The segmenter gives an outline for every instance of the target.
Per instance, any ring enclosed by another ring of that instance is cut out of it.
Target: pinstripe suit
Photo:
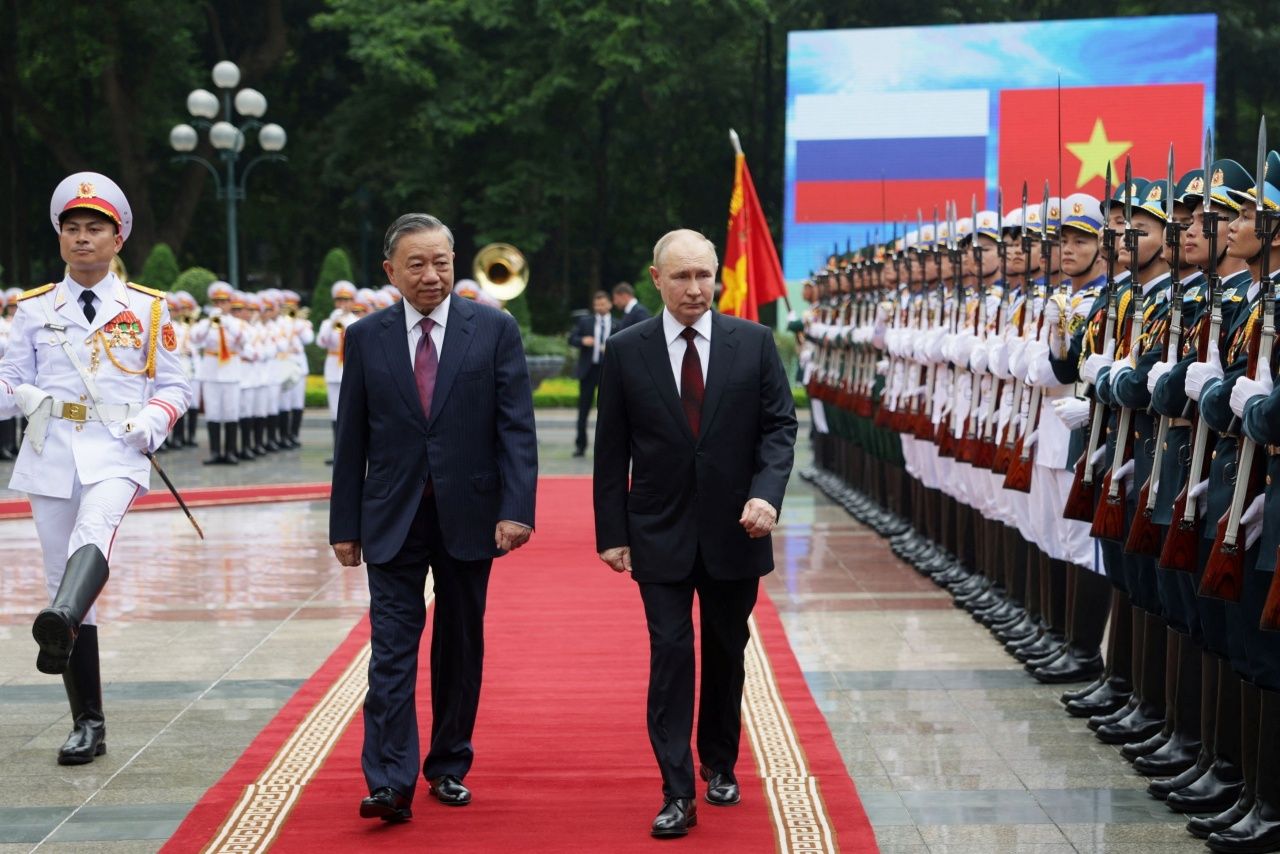
[[[492,559],[502,553],[495,547],[495,528],[501,519],[533,526],[537,455],[530,383],[518,329],[510,315],[451,296],[429,418],[424,414],[411,365],[403,303],[397,303],[348,328],[337,427],[330,523],[330,543],[360,541],[369,569],[373,653],[365,709],[364,771],[371,791],[389,785],[411,798],[417,781],[419,748],[414,705],[418,648],[425,623],[423,592],[428,566],[433,573],[436,599],[431,657],[433,706],[431,744],[423,769],[424,776],[465,775],[472,761],[471,737],[481,684],[485,596]]]

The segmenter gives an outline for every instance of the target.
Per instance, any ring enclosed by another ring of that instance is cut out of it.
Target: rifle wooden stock
[[[1126,490],[1123,482],[1113,484],[1112,472],[1108,472],[1102,484],[1102,498],[1096,508],[1090,533],[1094,537],[1123,542],[1125,538],[1124,531]]]
[[[1242,514],[1256,496],[1261,486],[1261,467],[1255,453],[1256,445],[1246,437],[1241,442],[1237,460],[1237,485],[1231,506],[1219,522],[1212,551],[1206,564],[1199,591],[1200,595],[1236,602],[1240,599],[1244,582],[1245,531],[1240,521]]]
[[[1138,500],[1138,510],[1124,545],[1126,553],[1158,558],[1163,544],[1161,528],[1153,522],[1153,511],[1150,505],[1150,497],[1152,482],[1157,475],[1154,471],[1141,490]]]
[[[1015,448],[1014,443],[1010,441],[1010,433],[1012,426],[1012,418],[1001,432],[1000,438],[996,445],[992,469],[993,473],[1006,476],[1014,460]]]
[[[946,418],[937,427],[937,437],[938,453],[940,457],[954,458],[956,453],[956,440]]]
[[[1193,507],[1189,519],[1188,512],[1189,491],[1199,480],[1192,471],[1191,476],[1175,501],[1173,509],[1172,523],[1167,530],[1164,544],[1158,559],[1159,567],[1166,569],[1187,572],[1197,572],[1198,566],[1202,521]]]
[[[977,442],[973,463],[977,467],[984,469],[991,470],[996,453],[996,446],[994,442],[987,440]]]
[[[1280,549],[1277,549],[1277,570],[1273,574],[1267,598],[1264,605],[1260,626],[1265,631],[1280,631]]]
[[[1212,551],[1206,564],[1199,591],[1200,595],[1235,602],[1239,602],[1243,581],[1243,565],[1244,555],[1243,544],[1239,540],[1229,545],[1225,541],[1229,524],[1230,511],[1219,520],[1217,533]]]
[[[1005,489],[1027,493],[1031,491],[1032,469],[1033,462],[1029,453],[1024,452],[1024,437],[1019,437],[1013,448],[1009,467],[1003,485]]]
[[[1094,507],[1096,495],[1094,483],[1091,478],[1086,477],[1085,473],[1090,455],[1087,448],[1077,463],[1074,479],[1064,507],[1063,518],[1070,520],[1091,523],[1094,517]]]

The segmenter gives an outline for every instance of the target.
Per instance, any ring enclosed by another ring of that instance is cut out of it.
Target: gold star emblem
[[[1134,146],[1131,141],[1118,141],[1108,139],[1101,117],[1096,119],[1089,141],[1082,142],[1067,143],[1066,147],[1071,154],[1080,160],[1081,166],[1077,181],[1077,188],[1083,187],[1094,178],[1105,178],[1108,164],[1112,165],[1112,171],[1115,172],[1115,161]]]
[[[83,182],[79,184],[77,196],[80,198],[92,198],[95,194],[95,189],[93,184],[88,182]]]

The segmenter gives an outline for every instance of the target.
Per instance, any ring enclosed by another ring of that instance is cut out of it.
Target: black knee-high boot
[[[79,548],[68,559],[62,580],[52,603],[38,614],[33,624],[32,633],[39,647],[36,669],[49,674],[60,674],[65,672],[84,619],[108,580],[109,572],[107,560],[97,546],[89,544]]]
[[[1173,777],[1184,772],[1196,764],[1202,748],[1201,735],[1201,700],[1203,652],[1190,636],[1170,628],[1167,644],[1166,687],[1166,739],[1156,750],[1136,758],[1134,764],[1135,770],[1147,776]]]
[[[97,626],[87,625],[81,627],[70,657],[69,665],[62,675],[73,719],[73,730],[59,750],[57,760],[59,765],[79,765],[89,763],[106,752],[105,735],[105,717],[103,711]]]
[[[1250,815],[1258,798],[1261,693],[1257,686],[1242,680],[1240,684],[1240,718],[1239,723],[1241,754],[1241,765],[1244,783],[1236,803],[1218,815],[1205,818],[1193,818],[1188,822],[1187,829],[1192,835],[1202,839],[1226,830]],[[1268,850],[1264,849],[1239,849],[1244,850]]]

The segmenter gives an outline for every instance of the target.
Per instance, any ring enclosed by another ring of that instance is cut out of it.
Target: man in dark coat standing
[[[428,570],[433,574],[435,600],[431,660],[432,732],[422,772],[433,796],[446,805],[469,804],[472,795],[462,782],[473,761],[472,737],[481,686],[484,612],[492,559],[526,543],[534,523],[537,453],[530,381],[517,325],[510,315],[465,299],[453,300],[453,236],[443,222],[424,214],[405,214],[392,223],[384,242],[384,271],[404,299],[349,326],[346,335],[331,498],[330,542],[344,567],[368,561],[372,653],[364,712],[365,731],[362,764],[370,795],[361,802],[360,816],[400,822],[408,818],[419,771],[419,743],[415,709],[418,652],[425,619],[424,589]]]
[[[612,288],[612,296],[614,307],[619,310],[620,314],[615,331],[620,331],[652,317],[649,309],[637,300],[634,288],[629,283],[621,282]]]
[[[594,400],[606,343],[613,330],[614,322],[610,312],[611,304],[610,295],[601,289],[593,296],[593,312],[576,319],[574,327],[569,336],[569,345],[578,349],[578,360],[573,374],[579,381],[578,417],[574,457],[584,456],[587,443],[586,427],[588,416]]]
[[[735,805],[741,797],[734,770],[739,751],[745,648],[760,577],[774,569],[771,538],[792,466],[797,427],[791,390],[769,328],[710,311],[718,264],[713,244],[698,232],[677,229],[658,240],[650,272],[666,306],[661,315],[635,325],[610,339],[602,374],[596,432],[594,498],[598,552],[604,562],[638,582],[648,622],[651,655],[647,719],[650,739],[663,779],[664,804],[650,830],[654,836],[684,836],[696,822],[694,767],[691,751],[695,667],[691,602],[696,591],[700,605],[702,657],[697,747],[709,804]]]

